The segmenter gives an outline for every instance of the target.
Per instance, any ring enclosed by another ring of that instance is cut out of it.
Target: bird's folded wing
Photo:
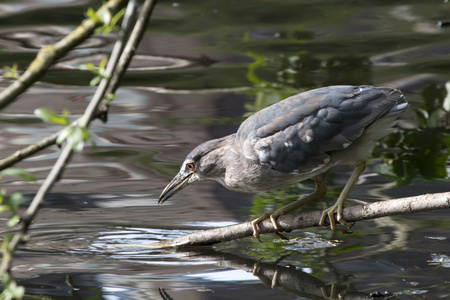
[[[284,172],[309,172],[329,161],[331,152],[342,150],[346,148],[361,135],[366,127],[382,116],[398,103],[402,96],[400,92],[392,94],[392,89],[375,88],[370,86],[333,86],[310,91],[293,96],[266,108],[248,118],[240,127],[236,136],[236,141],[244,156],[253,162],[270,165],[273,169]]]

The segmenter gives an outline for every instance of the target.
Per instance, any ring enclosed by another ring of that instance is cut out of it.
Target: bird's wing
[[[296,172],[300,173],[312,170],[329,161],[329,156],[332,152],[344,149],[360,136],[366,127],[385,114],[398,103],[404,101],[401,92],[391,89],[368,86],[355,87],[351,86],[334,86],[322,88],[298,94],[266,108],[256,113],[243,122],[237,132],[235,141],[245,157],[253,162],[270,165],[273,169],[284,172]]]

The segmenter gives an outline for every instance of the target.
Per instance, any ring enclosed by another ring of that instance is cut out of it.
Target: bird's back
[[[332,86],[317,89],[295,95],[268,107],[256,113],[243,122],[237,132],[235,142],[244,157],[252,162],[270,166],[273,170],[290,173],[296,173],[309,172],[328,162],[333,153],[346,149],[361,137],[366,128],[378,120],[385,118],[394,120],[406,109],[407,104],[401,92],[394,89],[369,86]],[[376,130],[386,130],[380,137],[387,134],[392,122],[386,124],[378,122],[383,125]]]

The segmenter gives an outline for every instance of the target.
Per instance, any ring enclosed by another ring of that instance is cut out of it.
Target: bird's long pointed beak
[[[190,171],[186,171],[182,172],[179,172],[165,188],[161,194],[159,198],[158,204],[162,204],[168,199],[174,195],[188,185],[189,185],[189,179],[194,173]]]

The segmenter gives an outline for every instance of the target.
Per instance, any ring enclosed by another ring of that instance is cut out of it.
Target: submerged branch
[[[389,216],[450,208],[450,192],[445,193],[429,194],[411,197],[377,202],[369,204],[350,207],[344,209],[343,214],[344,219],[350,222],[355,222],[365,220],[369,220]],[[149,245],[149,247],[154,248],[174,247],[183,246],[209,245],[241,238],[252,236],[253,232],[250,222],[246,222],[240,224],[202,231],[196,232],[169,240]],[[293,230],[319,226],[319,221],[323,211],[313,211],[299,214],[280,216],[277,220],[278,224],[285,232],[289,232]],[[276,231],[269,218],[258,224],[261,233],[275,233]]]

